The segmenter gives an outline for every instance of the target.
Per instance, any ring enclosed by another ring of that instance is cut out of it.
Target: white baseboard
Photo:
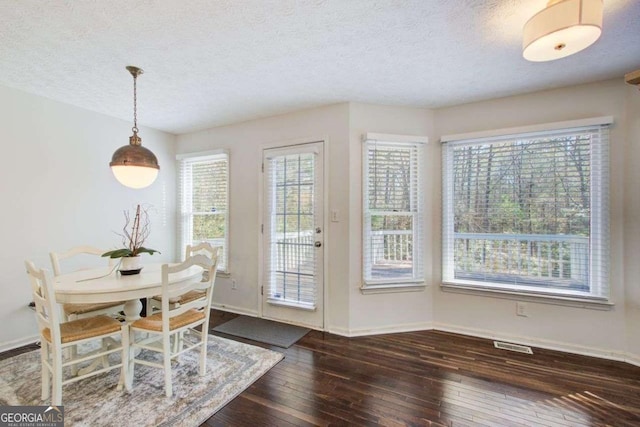
[[[349,330],[345,328],[331,326],[327,326],[329,327],[326,327],[325,332],[326,332],[337,335],[346,337],[350,337],[349,332]]]
[[[627,353],[626,356],[626,362],[634,365],[640,367],[640,356],[629,353]]]
[[[231,312],[237,314],[245,315],[253,317],[257,317],[258,315],[257,311],[251,310],[244,308],[230,305],[226,304],[222,304],[212,303],[211,308],[222,311]]]
[[[432,329],[432,322],[418,322],[420,323],[400,324],[376,328],[369,328],[349,329],[337,327],[332,327],[328,328],[328,332],[347,337],[353,337],[375,335],[394,333],[410,332],[426,330]]]
[[[615,351],[594,347],[584,346],[549,340],[511,334],[497,333],[493,331],[439,323],[434,323],[433,329],[441,331],[449,332],[478,337],[503,341],[569,353],[600,358],[604,359],[638,364],[639,360],[635,362],[631,361],[628,353]]]
[[[0,353],[7,351],[24,346],[32,344],[40,340],[40,335],[34,335],[24,338],[20,338],[20,339],[7,342],[0,344]]]
[[[435,330],[454,333],[482,338],[509,342],[563,352],[629,363],[640,367],[640,356],[629,353],[609,350],[600,348],[570,344],[551,340],[541,339],[518,335],[498,333],[490,330],[471,328],[441,323],[425,322],[401,324],[376,328],[365,328],[353,329],[336,326],[328,326],[325,331],[332,334],[347,337],[354,337],[429,330]],[[258,312],[238,307],[220,304],[212,304],[212,308],[224,311],[256,317],[258,316]],[[14,348],[26,344],[17,344]]]

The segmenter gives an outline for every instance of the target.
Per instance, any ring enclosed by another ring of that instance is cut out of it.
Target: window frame
[[[608,268],[610,248],[609,229],[610,189],[609,185],[610,165],[608,152],[610,144],[609,133],[609,125],[613,124],[613,117],[608,116],[593,118],[544,124],[522,127],[443,136],[440,140],[443,144],[442,155],[442,234],[442,286],[444,290],[459,290],[465,293],[486,292],[526,297],[561,300],[569,302],[581,302],[598,305],[612,305],[609,273]],[[596,128],[603,141],[590,141],[589,149],[591,176],[589,191],[590,202],[589,265],[589,291],[568,291],[550,287],[521,286],[496,282],[455,279],[454,270],[454,224],[453,163],[453,146],[461,146],[491,142],[498,142],[505,139],[523,139],[557,135],[564,132],[582,132]]]
[[[424,176],[424,147],[428,142],[428,137],[418,136],[368,133],[363,135],[362,146],[362,245],[362,279],[361,292],[366,293],[420,291],[425,288],[424,257]],[[409,211],[378,211],[369,209],[369,151],[378,144],[385,147],[397,146],[403,149],[411,148],[410,163],[415,164],[416,170],[412,170],[409,182],[410,187],[408,191],[412,199]],[[412,217],[412,277],[402,277],[379,279],[372,279],[370,270],[373,264],[368,258],[368,250],[371,246],[371,239],[373,235],[371,228],[371,217],[377,215],[400,215]],[[415,184],[415,189],[411,188]]]
[[[212,215],[224,215],[224,241],[222,251],[223,262],[219,264],[218,270],[218,274],[230,275],[229,260],[229,255],[230,191],[230,160],[229,151],[225,149],[220,149],[203,152],[180,154],[176,156],[177,163],[178,189],[178,252],[180,259],[184,259],[186,245],[190,244],[194,245],[202,241],[195,241],[191,239],[193,227],[193,218],[197,215],[204,215],[204,213],[195,213],[190,211],[190,203],[193,192],[192,187],[193,181],[186,176],[186,168],[194,164],[210,161],[226,161],[226,211],[222,214],[217,212],[205,213]]]

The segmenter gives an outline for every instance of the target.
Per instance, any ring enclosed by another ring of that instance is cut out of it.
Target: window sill
[[[361,294],[376,294],[387,293],[410,292],[420,292],[426,289],[427,285],[422,282],[418,282],[414,283],[396,283],[374,284],[366,284],[360,287]]]
[[[454,283],[442,283],[441,286],[442,291],[463,294],[507,299],[548,304],[607,311],[612,309],[615,304],[610,301],[593,297],[567,296],[512,290],[484,287]]]

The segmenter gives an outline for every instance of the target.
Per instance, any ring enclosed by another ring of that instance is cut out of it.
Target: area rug
[[[288,348],[309,332],[310,329],[268,320],[253,317],[243,316],[239,316],[231,320],[215,327],[211,331],[240,337],[285,348]]]
[[[182,355],[179,363],[173,365],[173,397],[166,399],[164,391],[164,379],[162,370],[136,364],[132,393],[116,390],[120,372],[116,370],[63,386],[63,398],[65,426],[198,426],[258,379],[282,359],[284,354],[211,335],[208,340],[207,374],[203,377],[198,376],[198,352],[188,352]],[[40,400],[40,360],[39,349],[0,361],[0,405],[44,405],[50,403]],[[152,358],[155,352],[143,351],[140,356]]]

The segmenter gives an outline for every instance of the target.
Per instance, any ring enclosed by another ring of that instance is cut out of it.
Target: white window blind
[[[422,160],[423,144],[419,142],[398,142],[373,139],[364,139],[363,176],[363,267],[364,287],[386,284],[417,283],[424,281],[422,252],[423,242],[423,233]]]
[[[563,297],[607,300],[609,296],[609,202],[609,133],[607,124],[471,139],[463,139],[445,143],[443,147],[443,283],[520,293],[545,294]]]
[[[265,177],[266,181],[265,200],[267,204],[267,219],[264,232],[268,242],[265,264],[268,270],[266,273],[268,298],[270,302],[308,309],[315,309],[317,300],[317,286],[316,281],[318,264],[317,257],[318,252],[314,246],[316,231],[316,205],[314,196],[316,187],[322,185],[316,173],[316,153],[313,147],[309,147],[306,153],[304,148],[298,147],[290,150],[284,149],[271,150],[270,154],[265,156]]]
[[[178,156],[179,170],[179,182],[178,191],[180,211],[179,226],[179,240],[182,254],[187,244],[196,244],[200,242],[207,242],[213,245],[222,247],[220,260],[218,266],[219,271],[228,272],[228,236],[229,220],[228,216],[229,194],[229,161],[227,152],[217,152]]]

